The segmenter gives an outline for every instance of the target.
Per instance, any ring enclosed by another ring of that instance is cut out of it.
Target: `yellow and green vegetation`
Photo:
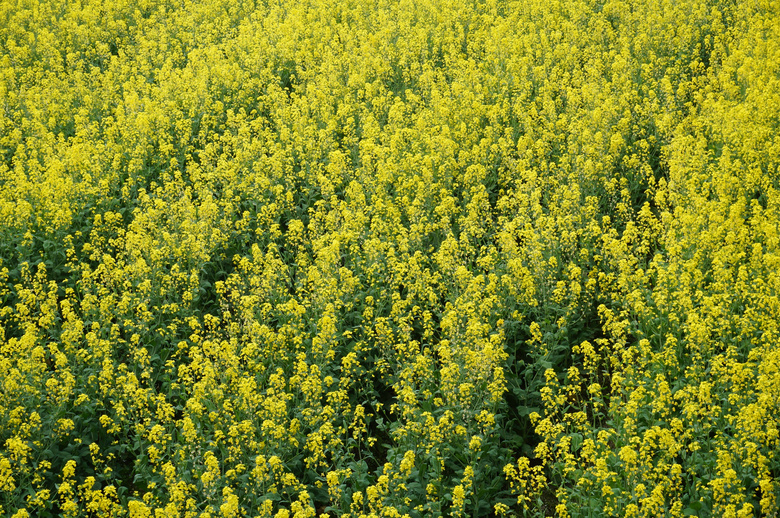
[[[2,0],[0,12],[0,516],[248,517],[779,516],[780,495],[780,2],[761,0]]]

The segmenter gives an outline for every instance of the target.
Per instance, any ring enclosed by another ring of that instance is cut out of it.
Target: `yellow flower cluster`
[[[445,516],[776,516],[780,511],[780,7],[778,1],[647,0],[291,0],[287,2],[159,0],[8,0],[0,12],[0,516],[358,518]]]

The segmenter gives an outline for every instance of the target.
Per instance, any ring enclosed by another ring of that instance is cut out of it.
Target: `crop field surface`
[[[780,2],[761,0],[0,0],[0,515],[12,517],[250,518],[601,517],[777,517],[780,513]]]

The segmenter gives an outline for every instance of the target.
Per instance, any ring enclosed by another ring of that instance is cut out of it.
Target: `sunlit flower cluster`
[[[629,516],[778,516],[780,510],[780,5],[777,1],[507,0],[111,1],[11,0],[0,5],[0,516],[226,517]]]

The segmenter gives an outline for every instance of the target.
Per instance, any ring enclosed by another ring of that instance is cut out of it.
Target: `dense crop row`
[[[777,516],[780,509],[780,6],[777,1],[507,0],[208,0],[15,0],[0,3],[0,514],[12,516],[362,517],[425,516]]]

